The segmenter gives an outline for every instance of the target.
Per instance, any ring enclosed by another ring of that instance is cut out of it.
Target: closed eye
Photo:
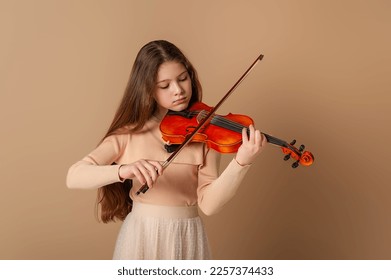
[[[169,87],[168,83],[167,85],[162,86],[158,86],[162,89],[167,89]]]
[[[186,81],[188,77],[188,75],[185,75],[185,76],[178,79],[178,80],[182,82],[182,81]]]

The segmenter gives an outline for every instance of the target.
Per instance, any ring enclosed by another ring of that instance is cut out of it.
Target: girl
[[[220,154],[201,143],[189,143],[164,171],[160,163],[166,160],[170,154],[165,150],[158,124],[169,110],[182,111],[201,99],[202,91],[196,70],[180,50],[170,42],[160,40],[150,42],[141,48],[135,60],[127,87],[121,102],[109,129],[97,148],[88,155],[70,167],[67,177],[68,188],[91,189],[98,189],[98,202],[102,221],[106,223],[110,221],[124,220],[117,239],[113,259],[209,259],[211,255],[203,224],[198,213],[198,208],[207,215],[217,213],[234,195],[250,166],[265,145],[267,139],[251,125],[249,136],[243,129],[242,144],[235,156],[219,177],[218,171],[220,160]],[[146,183],[150,189],[146,192],[136,196],[136,192]]]

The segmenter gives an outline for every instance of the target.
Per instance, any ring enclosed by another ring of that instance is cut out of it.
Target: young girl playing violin
[[[117,239],[113,259],[210,259],[211,255],[203,224],[198,213],[198,207],[206,216],[216,213],[233,197],[249,168],[266,144],[266,138],[251,125],[248,133],[243,129],[242,136],[242,143],[234,158],[219,176],[220,154],[203,143],[190,142],[164,171],[161,164],[169,155],[164,146],[159,125],[168,110],[181,111],[201,100],[202,91],[196,70],[180,50],[170,42],[161,40],[150,42],[141,48],[135,60],[126,90],[110,127],[100,144],[93,151],[70,167],[67,177],[67,187],[74,189],[98,189],[98,204],[100,208],[101,220],[106,223],[111,221],[124,220]],[[149,186],[148,193],[135,194],[145,183]]]

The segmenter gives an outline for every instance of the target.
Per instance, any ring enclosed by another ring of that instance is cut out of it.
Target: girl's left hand
[[[237,162],[241,165],[248,165],[252,164],[260,153],[264,148],[266,144],[266,137],[260,133],[260,131],[255,129],[253,125],[249,125],[249,130],[250,132],[248,137],[246,129],[245,127],[242,131],[242,144],[239,148],[235,158]]]

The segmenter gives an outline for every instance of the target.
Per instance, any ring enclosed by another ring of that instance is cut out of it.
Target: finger
[[[258,147],[262,147],[262,136],[264,136],[260,134],[262,133],[258,130],[256,130],[254,134],[256,135],[254,135],[255,141],[255,145]]]
[[[145,184],[146,182],[144,175],[140,171],[138,168],[134,166],[133,171],[132,171],[137,180],[142,184]]]
[[[155,172],[160,176],[161,174],[162,176],[163,168],[163,167],[159,162],[155,161],[151,161],[150,164],[152,164],[154,167]]]
[[[158,169],[153,162],[149,162],[149,160],[145,166],[149,173],[149,175],[153,182],[155,182],[157,180],[159,173],[158,174]]]
[[[251,124],[249,127],[250,132],[249,137],[249,141],[250,143],[254,143],[255,139],[255,135],[253,134],[255,134],[255,130],[254,125]]]
[[[248,135],[247,133],[248,129],[244,127],[242,130],[242,143],[247,143],[248,141]]]
[[[261,139],[262,143],[261,145],[263,146],[266,145],[267,141],[267,139],[265,135],[263,134],[261,134],[262,140]]]
[[[138,170],[141,174],[142,181],[139,181],[143,183],[143,184],[147,183],[147,184],[150,188],[153,184],[153,181],[151,175],[151,174],[156,173],[152,167],[152,171],[153,170],[151,173],[151,166],[147,161],[141,160],[143,161],[139,161],[136,166]]]

